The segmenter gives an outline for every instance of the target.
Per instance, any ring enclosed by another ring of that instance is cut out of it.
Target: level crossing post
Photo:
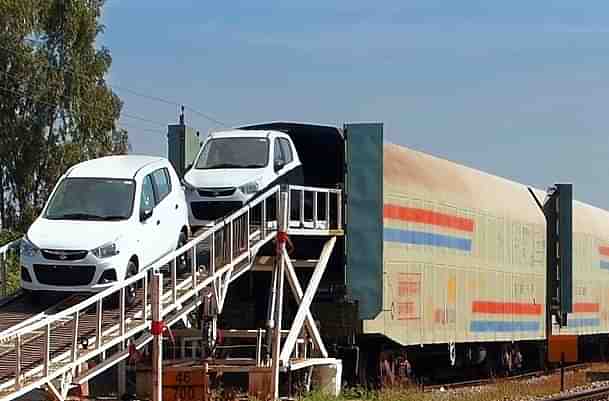
[[[151,331],[153,335],[152,373],[152,401],[162,401],[162,341],[163,323],[161,319],[161,310],[162,306],[161,302],[162,298],[162,274],[154,271],[152,279],[152,291],[151,295],[152,311],[152,324]]]
[[[275,267],[276,271],[277,283],[274,312],[275,312],[272,342],[272,374],[271,381],[273,393],[273,400],[279,400],[279,383],[280,361],[282,318],[283,296],[285,265],[284,250],[287,237],[289,204],[288,203],[288,193],[281,190],[280,195],[278,222],[278,230],[276,242],[276,252],[277,262]]]

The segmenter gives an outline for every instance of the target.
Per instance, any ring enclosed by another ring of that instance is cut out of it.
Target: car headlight
[[[182,184],[187,191],[195,191],[196,189],[196,187],[195,187],[189,183],[186,179],[182,179]]]
[[[28,257],[32,257],[37,255],[39,251],[39,248],[34,245],[27,237],[28,236],[24,236],[20,243],[20,250],[21,254]]]
[[[241,186],[240,189],[240,191],[246,194],[255,193],[259,190],[259,186],[258,182],[253,181]]]
[[[117,255],[119,252],[118,244],[115,242],[110,242],[92,250],[91,252],[98,258],[105,258]]]

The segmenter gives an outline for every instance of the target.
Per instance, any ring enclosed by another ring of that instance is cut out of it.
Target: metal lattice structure
[[[292,370],[318,363],[328,363],[326,351],[309,308],[335,242],[335,237],[342,235],[342,191],[333,189],[276,186],[192,239],[184,246],[141,269],[139,273],[107,290],[46,313],[36,312],[23,324],[7,327],[0,332],[0,401],[14,399],[36,388],[44,387],[60,399],[65,398],[71,387],[85,382],[129,357],[129,347],[141,348],[154,338],[151,332],[152,314],[151,279],[153,272],[163,272],[160,319],[167,328],[184,319],[201,304],[203,289],[210,289],[217,301],[218,311],[222,313],[230,284],[252,268],[257,254],[263,246],[277,239],[280,262],[274,274],[277,291],[282,293],[284,273],[300,306],[296,318],[281,347],[281,338],[272,346],[277,347],[273,364],[276,370],[291,368]],[[329,236],[306,291],[301,288],[282,240],[288,235]],[[291,360],[297,337],[304,324],[322,358],[315,361]],[[136,291],[136,300],[131,304],[126,303],[126,291]],[[280,222],[280,211],[285,212],[285,220]],[[276,303],[280,314],[281,304],[278,296]],[[311,216],[306,218],[306,208]]]

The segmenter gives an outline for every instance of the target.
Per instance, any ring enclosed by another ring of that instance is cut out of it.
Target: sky
[[[176,0],[107,0],[102,19],[106,29],[97,42],[109,48],[114,60],[107,80],[124,101],[122,125],[128,129],[134,153],[167,156],[167,124],[177,123],[180,103],[187,105],[185,121],[205,135],[212,129],[239,125],[273,120],[308,122],[339,126],[351,122],[383,122],[385,140],[542,189],[558,182],[573,182],[575,199],[609,210],[609,162],[609,3],[601,1],[442,1],[428,0],[364,1],[360,0],[256,1],[211,2]]]

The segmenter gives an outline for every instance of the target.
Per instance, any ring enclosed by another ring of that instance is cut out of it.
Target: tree
[[[99,21],[104,0],[0,0],[0,133],[0,185],[6,188],[0,196],[0,210],[3,227],[10,226],[10,215],[15,214],[13,223],[19,231],[24,231],[40,210],[58,178],[68,167],[83,160],[114,153],[117,149],[113,144],[112,137],[123,103],[107,84],[104,78],[111,65],[112,59],[107,48],[96,49],[95,44],[96,37],[105,30]],[[125,152],[121,147],[117,152]]]

